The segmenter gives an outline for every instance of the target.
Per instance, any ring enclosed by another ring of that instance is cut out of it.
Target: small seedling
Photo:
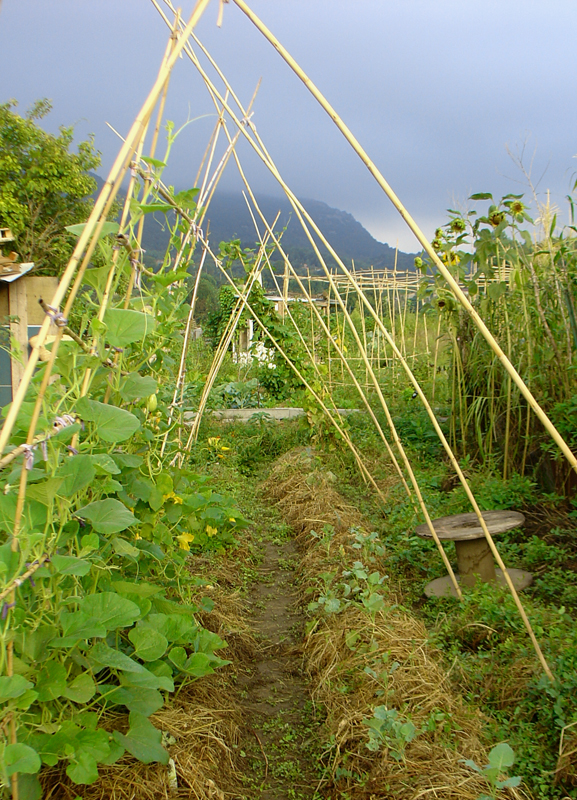
[[[399,761],[403,759],[406,746],[419,734],[415,726],[410,720],[403,721],[397,710],[381,705],[374,708],[372,718],[362,721],[369,729],[369,740],[366,747],[373,751],[378,751],[383,744],[388,748],[392,757]]]
[[[506,778],[502,780],[499,778],[506,773],[508,768],[512,766],[515,760],[515,754],[512,748],[506,742],[501,742],[491,749],[489,756],[489,763],[483,767],[479,767],[473,760],[468,759],[463,761],[466,765],[483,776],[485,778],[490,793],[479,796],[478,800],[495,800],[500,790],[505,788],[518,786],[521,781],[521,777],[517,776]]]

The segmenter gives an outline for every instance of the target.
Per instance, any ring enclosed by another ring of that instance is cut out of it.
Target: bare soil
[[[240,666],[237,679],[242,711],[245,722],[241,756],[245,759],[246,769],[244,773],[245,797],[257,800],[305,800],[314,796],[319,779],[316,752],[318,737],[314,734],[319,722],[313,718],[312,706],[308,698],[308,687],[304,677],[301,644],[304,627],[303,617],[296,603],[295,568],[298,556],[294,541],[265,540],[261,546],[262,560],[255,583],[249,588],[248,611],[258,646],[251,662]]]

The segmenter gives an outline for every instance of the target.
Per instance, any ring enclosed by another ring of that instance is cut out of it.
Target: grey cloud
[[[546,8],[537,0],[498,2],[490,0],[407,0],[401,4],[376,0],[314,0],[254,0],[252,5],[327,96],[430,236],[455,196],[464,202],[471,191],[516,192],[518,176],[505,151],[506,143],[515,148],[528,135],[537,148],[536,175],[550,164],[541,188],[551,188],[555,201],[562,204],[574,166],[576,105],[570,93],[573,82],[573,34],[577,17],[575,2],[551,1]],[[107,120],[122,133],[127,130],[154,80],[168,33],[152,5],[144,0],[50,0],[4,0],[0,17],[0,44],[3,54],[2,100],[15,95],[24,108],[41,95],[54,99],[54,112],[46,122],[52,128],[78,121],[78,136],[94,131],[106,171],[118,148],[118,141],[103,123]],[[354,213],[378,237],[414,250],[394,214],[365,169],[308,92],[233,3],[226,6],[223,29],[215,28],[217,4],[212,2],[199,27],[199,34],[247,103],[260,76],[264,77],[255,108],[255,123],[289,184],[299,195],[314,198]],[[179,60],[171,84],[167,113],[178,125],[191,116],[215,112],[192,65]],[[214,122],[212,117],[191,124],[175,147],[167,177],[176,183],[190,183]],[[270,193],[279,190],[244,144],[239,149],[256,189]],[[239,186],[234,170],[222,180],[225,189]],[[192,2],[184,3],[184,16],[190,13]]]

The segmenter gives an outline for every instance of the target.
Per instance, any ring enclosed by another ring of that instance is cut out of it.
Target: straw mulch
[[[112,766],[99,766],[99,781],[89,786],[78,786],[69,780],[60,766],[43,771],[40,776],[45,793],[44,800],[73,800],[80,795],[85,800],[159,800],[163,798],[181,800],[223,800],[238,783],[234,745],[238,744],[241,721],[236,707],[227,701],[221,676],[211,676],[195,683],[183,690],[177,699],[150,717],[153,724],[164,733],[165,746],[176,767],[177,788],[171,788],[169,767],[156,763],[145,765],[127,754]],[[128,718],[123,716],[111,716],[101,721],[105,728],[128,729]]]
[[[199,588],[197,598],[193,597],[193,601],[199,601],[201,596],[214,601],[214,608],[209,612],[201,611],[195,615],[199,623],[212,632],[216,633],[227,642],[226,650],[219,651],[219,655],[237,664],[252,660],[257,646],[246,610],[246,602],[238,589],[239,579],[239,561],[247,564],[251,562],[251,554],[241,540],[234,549],[235,558],[210,557],[195,555],[191,563],[192,572],[208,579],[212,582]]]
[[[403,607],[399,590],[386,588],[387,606],[373,617],[356,603],[337,614],[318,614],[305,643],[305,655],[313,700],[327,710],[325,761],[330,775],[326,787],[330,796],[346,792],[353,798],[412,800],[419,798],[448,798],[475,800],[488,789],[484,779],[462,763],[467,758],[482,766],[487,763],[487,749],[482,743],[483,719],[479,711],[466,704],[449,686],[448,670],[439,651],[429,645],[425,626]],[[264,490],[276,503],[294,529],[302,549],[302,600],[308,602],[320,595],[319,574],[335,573],[332,588],[344,579],[341,573],[362,557],[356,545],[355,532],[370,531],[357,510],[346,503],[336,490],[334,478],[310,449],[293,451],[276,462]],[[377,753],[368,749],[368,728],[362,721],[371,717],[375,705],[397,710],[404,721],[410,718],[419,733],[406,747],[403,758],[396,760],[384,744]],[[366,566],[386,575],[386,555]],[[502,790],[500,797],[518,798],[528,797],[521,789]],[[317,538],[324,524],[333,525],[334,533]]]
[[[573,723],[564,729],[560,747],[560,753],[557,765],[554,782],[556,784],[562,781],[567,785],[573,786],[577,786],[577,733],[575,729],[576,723]]]
[[[362,526],[362,520],[357,509],[346,502],[336,489],[336,476],[328,470],[322,469],[321,461],[311,447],[293,449],[276,461],[269,477],[264,485],[266,496],[274,501],[288,524],[292,527],[300,541],[306,541],[307,535],[313,530],[321,535],[325,525],[331,525],[337,533],[347,533],[352,528]]]

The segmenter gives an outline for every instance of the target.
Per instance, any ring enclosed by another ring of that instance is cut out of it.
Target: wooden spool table
[[[455,542],[458,570],[457,579],[462,585],[472,587],[478,580],[489,583],[494,582],[507,586],[502,570],[494,567],[493,556],[478,519],[476,513],[466,513],[439,518],[431,522],[440,540],[450,540]],[[487,526],[489,533],[494,536],[524,524],[525,518],[522,513],[506,510],[482,511],[483,519]],[[425,594],[429,597],[458,596],[449,575],[430,582],[425,588]],[[533,582],[531,573],[518,569],[507,569],[516,589],[521,590],[527,587]],[[422,524],[415,529],[418,536],[431,539],[432,535],[427,524]]]

